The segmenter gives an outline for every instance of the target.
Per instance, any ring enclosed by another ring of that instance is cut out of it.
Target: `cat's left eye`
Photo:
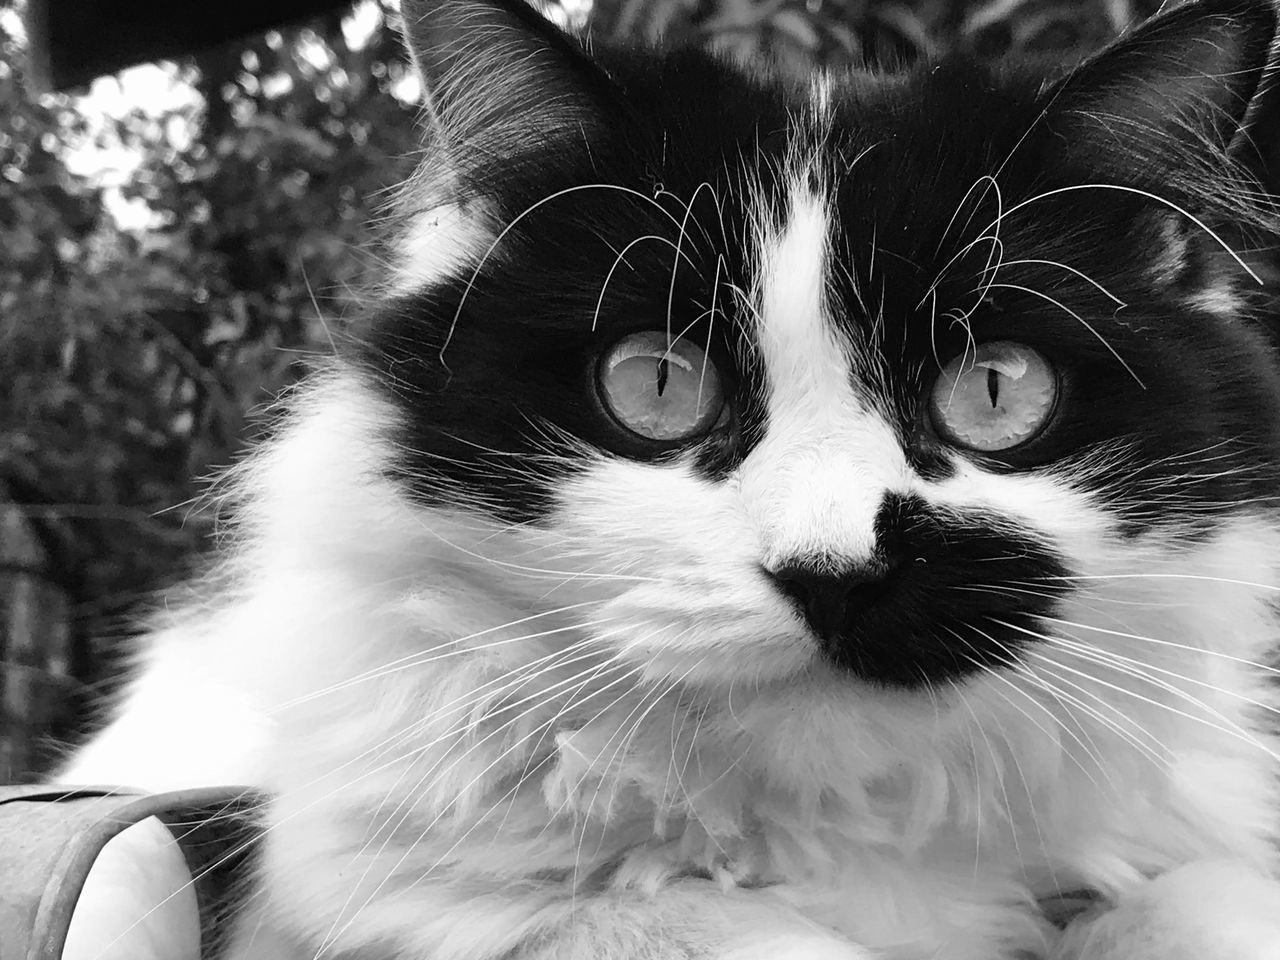
[[[598,388],[604,404],[616,420],[628,430],[648,440],[674,442],[688,439],[710,431],[720,419],[726,403],[717,369],[703,349],[685,339],[670,340],[663,331],[644,331],[625,336],[604,355],[598,370]]]
[[[1033,438],[1043,427],[1053,412],[1057,397],[1057,375],[1047,359],[1031,347],[1011,341],[997,341],[973,347],[946,365],[933,386],[930,404],[931,419],[936,430],[951,443],[980,452],[995,452],[1011,449]]]

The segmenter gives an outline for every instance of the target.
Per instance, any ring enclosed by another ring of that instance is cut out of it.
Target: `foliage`
[[[882,0],[616,0],[595,5],[593,31],[616,38],[640,37],[651,40],[664,36],[685,43],[704,43],[744,60],[767,55],[802,73],[816,64],[896,66],[950,49],[963,48],[987,57],[1012,52],[1068,56],[1093,50],[1126,26],[1153,13],[1159,4],[1148,0]]]
[[[247,414],[296,377],[304,354],[328,348],[328,322],[356,309],[370,253],[362,232],[382,190],[402,176],[415,145],[412,107],[391,95],[407,71],[385,21],[362,40],[337,13],[310,24],[238,42],[172,70],[202,95],[164,117],[131,112],[93,134],[141,157],[123,198],[144,201],[155,221],[146,231],[126,230],[109,214],[109,190],[69,171],[66,160],[91,133],[68,96],[32,100],[20,91],[20,46],[0,29],[0,388],[0,475],[34,516],[56,519],[64,539],[61,573],[93,627],[140,595],[183,574],[206,541],[210,523],[185,507],[201,494],[200,477],[234,458],[245,440]],[[597,0],[589,27],[598,36],[705,43],[738,56],[770,56],[797,71],[816,63],[901,63],[959,44],[983,53],[1087,50],[1151,7],[1118,0]]]
[[[186,507],[202,492],[199,478],[234,458],[246,432],[246,416],[298,375],[304,354],[327,346],[326,319],[354,308],[363,268],[362,230],[380,191],[397,178],[413,143],[413,112],[386,91],[403,71],[391,32],[382,29],[358,48],[346,43],[337,18],[214,52],[182,73],[215,108],[184,107],[157,118],[138,111],[110,120],[96,140],[141,158],[121,199],[145,201],[155,222],[143,232],[122,229],[108,211],[107,190],[69,172],[65,161],[90,134],[70,97],[33,101],[20,93],[16,43],[6,36],[0,53],[0,284],[0,478],[8,479],[32,516],[59,519],[66,546],[59,573],[91,617],[128,609],[140,593],[181,576],[204,543],[210,521]]]

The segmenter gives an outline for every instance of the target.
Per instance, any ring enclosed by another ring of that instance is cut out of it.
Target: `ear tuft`
[[[1259,91],[1269,61],[1278,23],[1271,0],[1202,0],[1183,5],[1146,23],[1078,67],[1051,92],[1047,108],[1051,128],[1082,149],[1118,150],[1140,165],[1153,164],[1157,167],[1195,157],[1211,163],[1225,159],[1238,141],[1251,103]]]
[[[402,15],[407,46],[425,87],[428,119],[436,145],[456,172],[476,170],[486,164],[540,152],[561,142],[563,136],[594,126],[597,97],[609,82],[588,58],[579,42],[555,27],[522,0],[402,0]]]

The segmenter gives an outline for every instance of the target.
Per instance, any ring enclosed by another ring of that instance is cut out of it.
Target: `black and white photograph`
[[[201,6],[141,0],[0,0],[0,960],[1280,960],[1280,0],[279,0]]]

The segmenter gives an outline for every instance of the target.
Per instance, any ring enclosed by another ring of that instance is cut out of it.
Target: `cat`
[[[424,160],[397,200],[391,278],[337,356],[291,397],[278,433],[232,474],[236,529],[207,594],[156,632],[112,721],[75,754],[62,779],[164,789],[235,782],[267,792],[256,880],[231,956],[459,960],[1075,960],[1280,957],[1275,651],[1280,633],[1280,378],[1271,295],[1235,247],[1272,229],[1276,211],[1254,177],[1264,130],[1249,127],[1264,89],[1277,18],[1265,0],[1205,0],[1166,11],[1068,71],[950,56],[897,72],[824,72],[807,81],[697,51],[587,45],[516,0],[404,0],[406,42],[426,89]]]

